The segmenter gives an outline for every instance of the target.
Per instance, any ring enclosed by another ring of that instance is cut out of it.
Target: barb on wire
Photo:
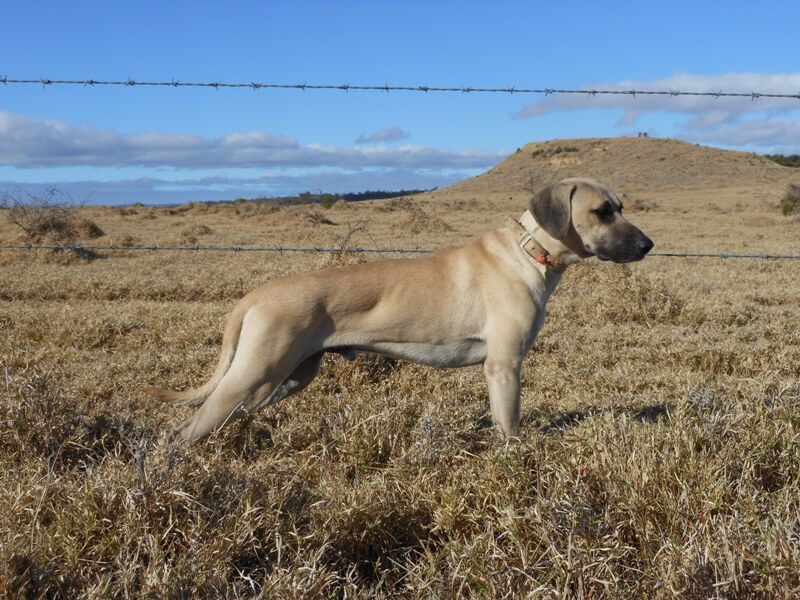
[[[604,95],[629,95],[633,97],[640,95],[680,96],[721,97],[732,97],[749,98],[753,101],[764,98],[800,99],[800,92],[765,93],[751,90],[746,92],[727,91],[657,90],[585,89],[519,88],[515,86],[497,87],[483,87],[461,86],[457,87],[418,85],[405,86],[384,84],[380,85],[323,84],[294,84],[259,82],[187,82],[174,79],[167,81],[139,81],[132,78],[125,80],[107,80],[85,79],[78,80],[41,78],[33,79],[15,79],[2,76],[0,82],[5,85],[11,84],[24,85],[36,84],[45,87],[57,85],[71,85],[87,87],[107,86],[196,87],[205,87],[217,90],[221,88],[248,88],[254,90],[270,89],[325,90],[352,91],[389,91],[472,93],[536,94],[540,95],[575,94],[591,96]]]
[[[376,248],[354,247],[346,248],[324,247],[290,247],[280,246],[258,247],[228,246],[167,246],[149,245],[129,246],[107,245],[73,245],[0,244],[0,249],[29,250],[45,249],[79,251],[97,250],[116,251],[208,251],[218,252],[231,251],[236,253],[245,252],[263,252],[326,253],[422,254],[434,252],[434,249],[406,248]],[[769,260],[800,260],[800,255],[780,254],[740,254],[723,252],[713,253],[667,252],[649,253],[648,257],[672,258],[676,257],[685,258],[746,259]]]

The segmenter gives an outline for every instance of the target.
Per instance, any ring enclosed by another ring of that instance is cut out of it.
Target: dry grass
[[[645,188],[651,190],[692,189],[714,189],[761,185],[771,187],[796,181],[797,169],[780,165],[764,156],[697,145],[666,138],[596,138],[585,139],[553,140],[528,144],[484,174],[455,184],[452,188],[462,193],[493,193],[499,191],[525,189],[531,185],[537,190],[551,182],[577,175],[596,177],[613,188]]]
[[[78,207],[62,197],[56,189],[50,189],[44,195],[37,197],[21,194],[14,195],[5,193],[0,196],[0,210],[11,228],[9,240],[18,243],[24,244],[57,246],[79,244],[83,241],[92,240],[106,235],[95,222],[79,213]],[[58,248],[36,250],[32,256],[43,260],[67,264],[78,261],[90,261],[98,257],[94,251],[84,249],[66,250]]]
[[[443,370],[361,356],[354,364],[331,357],[310,389],[187,451],[168,451],[158,441],[189,412],[154,403],[138,391],[146,384],[186,387],[204,381],[215,364],[225,316],[239,297],[267,278],[329,264],[329,256],[109,252],[91,263],[30,262],[25,252],[0,253],[0,588],[10,597],[516,598],[528,596],[548,598],[792,598],[800,587],[800,264],[651,258],[630,268],[591,261],[569,270],[551,303],[547,323],[524,367],[522,438],[506,445],[490,428],[481,369]],[[353,202],[327,226],[300,206],[267,211],[246,203],[215,207],[80,209],[112,239],[158,240],[192,235],[209,244],[441,246],[500,223],[507,212],[519,212],[522,197],[461,195],[447,190],[408,201]],[[641,193],[648,206],[631,217],[653,237],[659,250],[780,251],[796,246],[799,218],[779,216],[770,190],[708,192],[695,190]],[[418,210],[449,225],[411,233]]]

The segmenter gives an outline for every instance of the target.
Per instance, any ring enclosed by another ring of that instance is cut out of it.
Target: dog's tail
[[[228,320],[223,336],[221,354],[212,377],[203,385],[195,389],[179,391],[146,386],[144,392],[161,400],[176,404],[186,404],[199,407],[216,388],[230,367],[236,352],[246,309],[237,306]]]

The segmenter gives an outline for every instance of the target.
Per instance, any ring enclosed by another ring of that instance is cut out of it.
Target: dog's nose
[[[640,240],[639,245],[643,256],[646,254],[653,248],[654,244],[650,238],[645,236],[643,240]]]

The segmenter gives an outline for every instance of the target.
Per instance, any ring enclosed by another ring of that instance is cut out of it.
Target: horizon
[[[49,197],[48,202],[57,204],[75,206],[114,207],[146,206],[173,207],[195,203],[209,205],[242,201],[253,202],[273,202],[289,204],[316,204],[321,202],[324,196],[340,199],[346,196],[354,196],[363,195],[368,197],[346,200],[350,202],[354,202],[384,199],[428,193],[447,188],[469,178],[479,177],[528,145],[532,144],[577,142],[598,139],[610,140],[617,139],[671,140],[709,149],[753,154],[769,159],[777,165],[788,169],[799,168],[800,166],[782,164],[778,158],[791,159],[800,159],[800,154],[762,153],[725,148],[713,145],[688,142],[675,138],[651,136],[645,133],[622,135],[611,138],[559,138],[527,142],[481,173],[461,179],[442,187],[381,189],[341,190],[310,189],[286,194],[245,196],[198,199],[179,199],[164,201],[142,199],[129,202],[92,202],[82,198],[73,198],[71,194],[60,189],[56,186],[41,185],[38,192],[31,192],[30,189],[19,188],[13,191],[3,190],[4,182],[0,181],[0,194],[6,201],[25,203],[22,197],[26,196],[29,201]],[[65,196],[65,200],[54,200],[61,195]],[[5,207],[0,201],[0,209]]]

